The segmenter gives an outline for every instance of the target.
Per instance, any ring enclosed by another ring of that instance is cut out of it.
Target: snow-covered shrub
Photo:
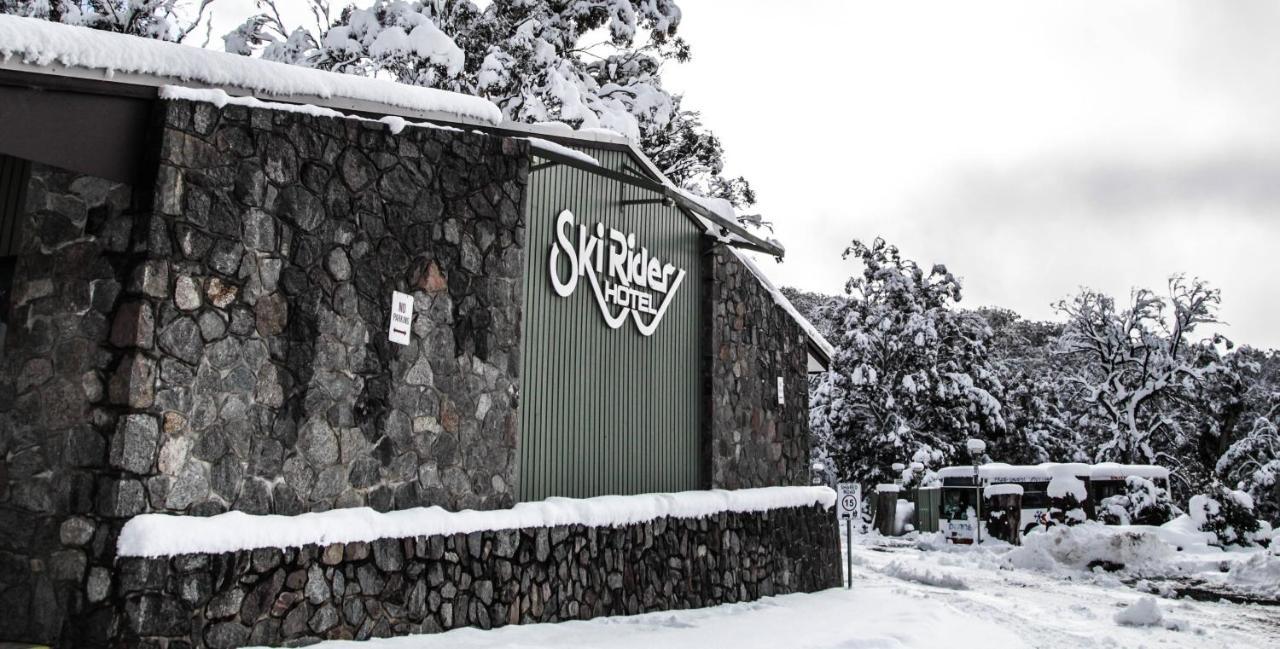
[[[1068,525],[1077,525],[1088,519],[1082,505],[1087,498],[1087,492],[1084,482],[1075,476],[1063,472],[1053,476],[1047,487],[1047,495],[1050,500],[1049,515],[1057,523]]]
[[[1270,526],[1260,522],[1254,513],[1252,497],[1243,492],[1229,489],[1217,484],[1212,493],[1195,495],[1190,500],[1188,513],[1201,531],[1212,532],[1223,546],[1236,545],[1247,546],[1256,544],[1266,539]]]
[[[1151,480],[1138,476],[1131,476],[1126,479],[1126,493],[1105,498],[1097,505],[1098,519],[1104,523],[1114,525],[1161,525],[1170,521],[1179,513],[1167,490],[1161,488]]]

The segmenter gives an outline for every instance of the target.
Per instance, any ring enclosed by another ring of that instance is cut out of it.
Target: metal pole
[[[852,516],[846,519],[846,549],[847,555],[846,559],[847,571],[846,589],[851,589],[852,575],[852,540],[851,536],[852,530]]]
[[[977,496],[976,501],[976,510],[977,514],[975,522],[976,545],[980,545],[981,541],[981,526],[982,522],[981,517],[982,492],[980,482],[979,471],[979,467],[975,462],[974,469],[975,491]]]

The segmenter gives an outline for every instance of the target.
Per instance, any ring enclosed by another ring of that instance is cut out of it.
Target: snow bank
[[[150,557],[197,553],[220,553],[259,548],[282,548],[434,535],[443,535],[490,530],[532,528],[574,524],[597,527],[622,526],[664,517],[695,518],[725,512],[751,512],[815,505],[830,508],[835,504],[836,493],[828,487],[772,487],[731,491],[719,490],[625,496],[604,496],[587,499],[553,498],[538,502],[521,503],[507,510],[450,512],[436,506],[381,513],[369,508],[350,508],[295,516],[255,515],[233,512],[207,517],[146,514],[134,517],[124,526],[118,541],[118,555]]]
[[[484,98],[367,77],[323,71],[189,46],[18,16],[0,15],[0,60],[15,58],[26,64],[40,66],[59,65],[98,71],[109,77],[117,73],[128,73],[158,78],[162,83],[184,82],[210,86],[240,89],[252,94],[275,96],[337,98],[376,103],[417,111],[440,113],[495,126],[502,120],[501,110]]]
[[[1155,534],[1146,531],[1109,527],[1091,521],[1078,525],[1070,526],[1058,525],[1042,533],[1033,533],[1023,537],[1022,546],[1012,549],[1005,558],[1013,567],[1038,570],[1050,570],[1060,566],[1083,570],[1102,563],[1138,570],[1145,568],[1165,568],[1175,551]]]
[[[1231,590],[1259,597],[1280,600],[1280,556],[1269,553],[1257,552],[1247,560],[1234,563],[1226,575],[1226,583]]]
[[[894,560],[878,571],[892,577],[921,584],[954,590],[968,590],[968,585],[963,579],[944,570],[934,570],[928,567],[915,564],[910,564]]]

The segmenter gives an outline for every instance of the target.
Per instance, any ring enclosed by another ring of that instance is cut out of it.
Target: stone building
[[[299,514],[362,506],[381,512],[421,507],[491,510],[546,498],[799,485],[808,483],[807,373],[825,368],[830,350],[738,250],[785,254],[710,206],[675,189],[629,141],[618,136],[499,122],[496,108],[477,98],[292,68],[167,44],[1,16],[0,28],[30,36],[0,43],[0,537],[0,638],[71,646],[236,646],[562,619],[715,603],[833,585],[835,529],[821,506],[657,521],[623,528],[558,528],[153,558],[120,556],[116,544],[123,525],[138,515]],[[712,570],[700,581],[678,568],[692,546]],[[582,576],[564,577],[582,547],[591,547]]]

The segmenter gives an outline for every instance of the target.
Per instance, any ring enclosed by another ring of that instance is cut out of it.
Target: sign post
[[[845,521],[846,541],[846,589],[852,588],[852,525],[854,517],[860,513],[861,505],[860,485],[855,483],[839,483],[837,490],[837,503],[838,519]]]

